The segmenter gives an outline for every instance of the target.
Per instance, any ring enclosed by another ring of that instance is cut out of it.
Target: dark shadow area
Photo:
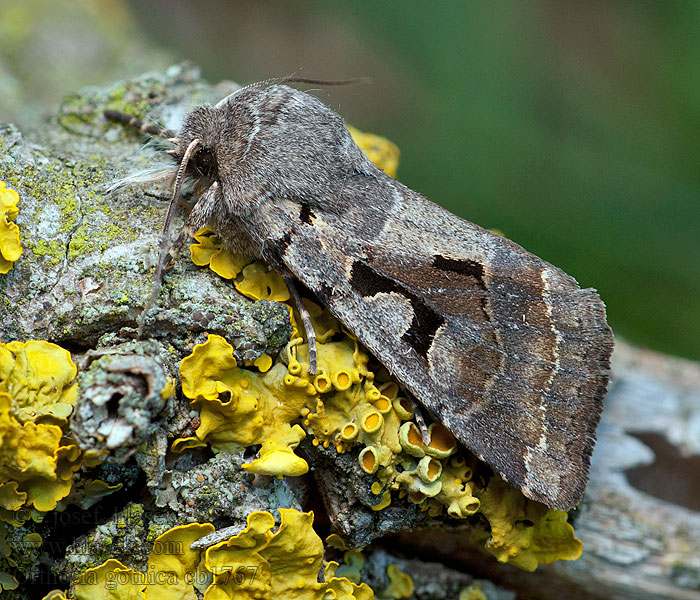
[[[700,456],[685,457],[660,434],[631,434],[653,450],[656,456],[654,464],[637,467],[626,471],[626,475],[630,484],[637,489],[658,498],[687,508],[696,511],[700,511]]]

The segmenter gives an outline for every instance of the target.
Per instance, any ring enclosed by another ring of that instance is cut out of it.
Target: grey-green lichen
[[[167,368],[158,356],[158,345],[154,342],[130,342],[110,349],[91,351],[83,362],[83,367],[79,381],[79,395],[71,419],[71,430],[82,449],[92,451],[101,456],[111,456],[122,462],[135,453],[141,445],[153,439],[159,429],[163,429],[174,410],[172,399],[175,391],[173,381],[168,378]]]
[[[136,503],[128,503],[124,508],[116,513],[105,522],[94,527],[90,534],[81,536],[73,543],[66,548],[65,558],[56,565],[56,573],[72,581],[86,569],[97,566],[109,558],[118,557],[132,565],[145,566],[151,548],[145,542],[148,532],[149,524],[145,519],[143,505]]]
[[[188,522],[197,521],[204,522],[208,521],[218,525],[233,521],[244,522],[250,512],[256,510],[268,510],[270,506],[274,507],[301,508],[290,489],[288,481],[276,479],[265,479],[266,485],[261,487],[253,475],[243,470],[241,466],[244,461],[242,450],[238,453],[222,452],[202,463],[197,463],[189,453],[183,454],[164,474],[162,482],[155,490],[156,506],[167,507],[176,513],[181,521]]]
[[[0,158],[0,166],[8,182],[12,182],[20,192],[24,202],[23,207],[26,211],[19,223],[28,222],[32,225],[21,228],[24,245],[30,250],[23,256],[20,265],[30,269],[42,269],[41,265],[48,263],[50,273],[61,265],[65,259],[74,260],[79,254],[74,250],[68,252],[72,235],[85,216],[84,206],[99,204],[99,187],[104,185],[104,172],[88,161],[65,160],[54,150],[47,150],[33,146],[26,146],[20,151],[13,146],[7,148]],[[95,227],[97,237],[104,235]]]
[[[150,295],[153,263],[166,203],[157,199],[167,193],[162,186],[151,185],[147,192],[125,188],[107,193],[110,184],[135,168],[142,168],[156,161],[157,152],[152,147],[137,151],[143,140],[122,126],[109,123],[102,115],[105,108],[112,108],[143,117],[165,105],[170,107],[184,100],[213,100],[218,94],[199,80],[197,69],[177,66],[164,72],[149,74],[135,80],[81,91],[68,98],[61,106],[57,120],[24,136],[13,126],[0,126],[0,169],[7,184],[17,190],[22,200],[22,210],[17,221],[26,251],[14,266],[11,275],[0,280],[0,339],[21,339],[32,335],[80,345],[92,345],[108,328],[133,327],[137,316]]]
[[[91,125],[102,117],[102,110],[114,110],[140,118],[147,113],[150,105],[154,99],[162,96],[166,90],[164,82],[155,77],[149,80],[142,79],[137,82],[120,82],[113,85],[105,91],[101,89],[99,107],[94,98],[84,91],[66,97],[61,108],[59,119],[60,124],[68,130],[79,132],[83,132],[86,125]],[[122,129],[123,135],[135,135],[131,130]]]
[[[133,241],[138,238],[138,234],[133,227],[128,226],[120,227],[113,223],[109,223],[102,228],[99,236],[95,236],[91,228],[84,224],[77,228],[71,236],[68,246],[68,251],[67,256],[69,260],[74,260],[84,255],[97,251],[104,251],[119,242],[129,241]]]

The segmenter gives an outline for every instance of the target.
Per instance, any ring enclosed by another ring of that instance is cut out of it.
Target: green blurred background
[[[357,127],[390,137],[403,151],[398,179],[467,219],[504,232],[508,237],[575,276],[583,286],[596,287],[608,306],[609,320],[616,333],[635,343],[700,360],[700,2],[513,0],[421,2],[355,0],[351,2],[182,0],[48,2],[56,12],[48,27],[77,7],[88,12],[97,39],[108,46],[94,71],[80,64],[81,54],[95,63],[95,53],[78,52],[61,77],[52,71],[59,92],[66,93],[78,85],[98,84],[176,60],[190,59],[201,65],[205,77],[213,81],[228,78],[242,83],[293,72],[319,78],[373,77],[374,85],[323,89],[317,94]],[[22,64],[22,45],[26,35],[10,47],[0,34],[1,81],[14,81],[21,99],[35,73]],[[35,8],[47,2],[1,0],[0,10],[35,11],[37,21],[49,18]],[[25,101],[3,114],[0,100],[0,118],[21,121],[31,108]],[[14,32],[12,22],[0,15],[0,33]],[[37,79],[34,95],[53,99]],[[64,65],[52,46],[51,61]]]

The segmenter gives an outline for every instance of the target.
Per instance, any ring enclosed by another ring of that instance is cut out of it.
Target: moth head
[[[219,179],[219,170],[217,157],[218,141],[218,135],[212,119],[213,118],[212,107],[205,105],[195,108],[187,114],[183,125],[179,134],[175,140],[175,146],[169,153],[184,171],[184,177],[194,180],[201,187],[207,187]]]
[[[227,211],[242,214],[251,209],[250,200],[258,202],[265,197],[300,197],[312,195],[316,189],[333,189],[351,173],[374,168],[353,141],[341,117],[315,97],[274,80],[254,84],[240,89],[213,106],[205,105],[195,107],[186,116],[174,148],[171,153],[184,169],[183,177],[195,180],[195,190],[201,192],[218,182]]]
[[[262,190],[274,197],[303,197],[312,195],[317,189],[334,189],[350,173],[372,169],[371,164],[355,144],[342,118],[316,97],[291,87],[274,82],[259,84],[242,89],[229,96],[211,108],[210,120],[218,125],[218,132],[212,132],[222,185],[228,198],[236,195],[234,188],[247,188],[257,197],[256,191]]]
[[[174,148],[169,152],[179,164],[183,163],[188,148],[195,139],[199,141],[188,157],[185,177],[206,188],[216,181],[225,186],[227,181],[241,181],[241,174],[239,168],[259,130],[255,105],[248,101],[220,102],[217,106],[205,105],[197,106],[186,115]],[[245,94],[247,100],[251,99]]]

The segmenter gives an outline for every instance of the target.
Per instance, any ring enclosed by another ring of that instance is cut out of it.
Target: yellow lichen
[[[205,600],[245,600],[264,597],[294,600],[311,600],[325,597],[349,600],[369,599],[373,597],[371,590],[366,584],[358,584],[344,577],[327,576],[325,583],[318,582],[318,576],[323,560],[323,542],[312,529],[313,513],[301,513],[295,510],[280,508],[281,522],[277,531],[273,533],[275,522],[271,514],[266,512],[255,512],[248,515],[248,527],[239,534],[207,549],[205,562],[206,566],[214,575],[214,580],[204,596]]]
[[[416,424],[410,421],[403,424],[402,425],[399,431],[399,440],[404,451],[409,455],[421,458],[425,455],[425,450],[423,440]]]
[[[363,555],[360,551],[346,550],[343,555],[343,564],[341,565],[334,561],[330,561],[326,566],[324,572],[324,576],[328,579],[335,577],[344,577],[357,584],[361,583],[361,573],[365,560]]]
[[[573,528],[567,521],[566,512],[549,509],[545,505],[528,500],[517,490],[511,487],[499,477],[493,476],[485,489],[476,492],[481,501],[481,511],[489,522],[491,531],[484,547],[501,562],[508,562],[528,571],[535,570],[539,563],[549,564],[557,560],[575,560],[580,557],[582,550],[582,542],[575,537]]]
[[[342,537],[335,533],[333,533],[326,537],[325,541],[328,546],[341,550],[345,551],[349,550]]]
[[[359,459],[359,463],[363,470],[369,474],[374,474],[378,467],[378,452],[373,446],[367,446],[360,452]]]
[[[13,416],[22,422],[30,420],[64,424],[71,412],[77,398],[76,367],[72,360],[69,352],[57,345],[44,341],[29,341],[24,343],[16,341],[0,345],[0,392],[6,392],[11,396]]]
[[[343,555],[343,565],[331,560],[325,567],[324,574],[326,580],[333,578],[343,577],[354,583],[359,584],[362,579],[362,571],[365,561],[363,554],[358,551],[346,550]],[[389,581],[385,588],[373,597],[377,600],[398,600],[411,597],[414,590],[414,584],[412,579],[408,574],[401,571],[395,563],[387,566],[386,571]],[[341,540],[340,550],[345,548]]]
[[[0,274],[7,274],[15,262],[20,258],[22,251],[18,226],[12,222],[18,215],[19,211],[17,204],[19,200],[19,196],[15,190],[7,188],[5,182],[0,181]]]
[[[77,371],[68,352],[56,345],[43,341],[0,343],[0,466],[0,519],[14,525],[21,525],[29,516],[28,511],[19,511],[24,507],[46,512],[55,509],[58,501],[66,497],[71,490],[73,473],[82,465],[80,448],[65,436],[68,430],[67,421],[77,396],[77,385],[74,381]]]
[[[458,600],[488,600],[487,596],[479,584],[475,583],[462,590],[459,595]]]
[[[227,279],[233,279],[240,273],[244,266],[252,262],[249,258],[241,256],[237,256],[224,249],[220,239],[210,228],[205,228],[197,232],[195,236],[196,243],[190,246],[191,259],[197,266],[209,266],[214,272]]]
[[[251,512],[247,518],[247,527],[239,533],[202,551],[191,548],[194,542],[214,531],[212,524],[192,523],[170,529],[156,539],[148,561],[147,572],[141,573],[114,559],[110,559],[98,566],[82,573],[75,584],[75,600],[195,600],[203,594],[204,600],[256,600],[260,598],[283,598],[287,600],[318,600],[323,597],[339,600],[373,600],[373,592],[366,584],[336,575],[327,568],[325,582],[317,581],[323,562],[324,545],[312,527],[314,513],[302,513],[292,509],[279,508],[281,522],[275,532],[275,519],[270,512]],[[62,592],[55,591],[54,598],[67,598]]]
[[[426,454],[438,458],[445,458],[456,452],[457,446],[456,440],[450,431],[446,427],[439,423],[433,423],[428,427],[429,442],[425,447]]]
[[[10,399],[6,393],[0,393],[0,462],[3,466],[0,470],[0,517],[11,523],[15,524],[15,519],[10,513],[17,511],[24,506],[33,506],[40,511],[49,511],[55,508],[58,501],[69,494],[72,484],[72,473],[79,468],[80,464],[77,460],[80,452],[76,445],[61,446],[62,431],[60,427],[42,423],[36,424],[30,421],[22,424],[9,413]]]
[[[68,600],[68,598],[63,590],[52,590],[43,597],[42,600]]]
[[[83,572],[75,583],[75,600],[144,600],[143,592],[145,585],[145,576],[141,573],[132,569],[115,559],[109,559],[100,565]]]
[[[386,173],[392,177],[396,176],[399,160],[400,153],[398,147],[386,138],[370,133],[365,133],[351,126],[347,126],[355,142],[368,157],[376,165]]]
[[[253,262],[251,258],[240,255],[235,255],[225,248],[221,240],[212,229],[204,227],[197,232],[194,237],[196,242],[190,246],[190,253],[192,262],[199,266],[208,266],[216,273],[220,276],[226,279],[234,279],[242,270],[244,266]]]
[[[183,393],[200,407],[201,423],[195,433],[197,440],[209,442],[215,451],[230,450],[237,447],[263,444],[260,459],[246,466],[250,471],[272,475],[299,475],[308,471],[308,465],[292,451],[306,435],[303,428],[291,422],[298,418],[309,391],[309,387],[287,386],[284,380],[287,371],[281,363],[260,375],[238,368],[230,345],[220,336],[210,335],[205,343],[194,347],[192,355],[182,361],[181,368]]]
[[[238,291],[254,299],[262,299],[280,301],[288,300],[290,296],[285,284],[280,275],[263,263],[241,255],[236,255],[225,249],[221,241],[211,229],[205,228],[198,231],[195,237],[196,243],[190,246],[191,259],[198,266],[208,266],[221,277],[228,279],[237,279],[234,283]]]
[[[374,482],[371,487],[372,493],[376,495],[381,495],[381,499],[378,503],[371,506],[372,510],[378,511],[385,508],[391,504],[391,493],[387,490],[383,490],[382,484],[378,482]]]
[[[285,301],[290,299],[289,292],[281,276],[275,271],[260,261],[256,261],[244,267],[242,272],[243,278],[235,284],[238,291],[254,299],[262,299],[274,301]]]
[[[309,468],[307,463],[301,457],[297,456],[287,442],[282,442],[275,439],[269,439],[264,441],[259,452],[260,458],[250,463],[243,465],[243,468],[250,472],[258,474],[279,476],[283,475],[294,476],[299,476],[308,472]],[[300,429],[295,431],[303,438],[303,430]]]
[[[253,364],[258,368],[260,372],[267,372],[271,367],[273,363],[272,357],[266,353],[262,353],[258,358],[253,361]]]
[[[0,570],[0,593],[4,590],[15,590],[19,586],[19,582],[17,578],[12,574],[8,572]],[[0,558],[4,558],[4,553],[0,543]],[[2,529],[3,525],[0,522],[0,534],[2,533]],[[0,542],[3,542],[1,538]]]
[[[401,571],[397,566],[392,564],[387,566],[387,575],[390,582],[388,586],[379,594],[379,598],[384,599],[394,599],[398,600],[412,596],[414,589],[413,579],[407,574]]]
[[[196,584],[200,584],[209,578],[203,577],[205,566],[201,564],[202,552],[191,548],[192,543],[214,531],[213,525],[209,524],[192,523],[175,527],[165,532],[156,539],[148,561],[147,575],[158,574],[155,585],[146,585],[144,600],[168,600],[172,599],[195,600],[197,596],[195,590]]]

